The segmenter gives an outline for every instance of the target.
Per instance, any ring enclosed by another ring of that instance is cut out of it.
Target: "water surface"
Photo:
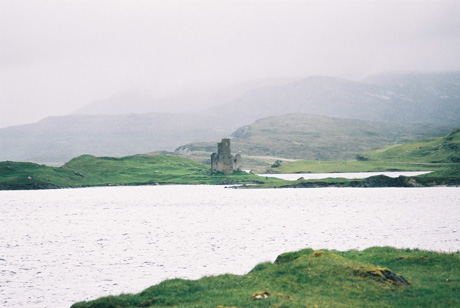
[[[176,277],[196,279],[202,276],[229,272],[237,274],[245,273],[258,263],[273,260],[281,253],[308,247],[344,250],[351,249],[362,249],[373,246],[389,246],[448,251],[460,250],[459,230],[460,222],[460,188],[341,188],[244,190],[226,189],[220,186],[139,186],[29,191],[0,191],[0,307],[67,307],[77,301],[92,299],[106,295],[140,291],[165,279]]]

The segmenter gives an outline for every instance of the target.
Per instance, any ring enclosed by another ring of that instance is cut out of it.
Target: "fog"
[[[171,0],[135,1],[44,1],[0,0],[0,127],[34,122],[47,116],[68,114],[94,101],[105,99],[123,91],[141,89],[158,98],[262,79],[300,77],[319,75],[333,76],[355,80],[374,73],[393,71],[451,71],[460,69],[460,1],[325,1],[177,1]]]

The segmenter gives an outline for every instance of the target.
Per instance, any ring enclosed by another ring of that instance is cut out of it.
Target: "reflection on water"
[[[168,277],[197,278],[202,276],[229,272],[239,274],[245,273],[259,262],[275,259],[278,254],[307,247],[345,250],[387,245],[391,246],[450,251],[460,250],[459,230],[460,222],[460,188],[351,188],[237,190],[214,186],[141,186],[31,191],[0,191],[0,307],[68,307],[74,302],[122,292],[137,292]]]

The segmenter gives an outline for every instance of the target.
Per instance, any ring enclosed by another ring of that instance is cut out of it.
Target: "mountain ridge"
[[[404,87],[388,83],[379,82],[371,83],[372,79],[368,79],[364,82],[321,76],[308,77],[285,85],[262,90],[258,89],[246,93],[238,99],[230,103],[208,109],[206,114],[223,114],[230,118],[239,117],[240,122],[251,122],[257,119],[282,113],[291,113],[295,112],[316,114],[333,117],[402,123],[427,123],[456,126],[460,121],[460,72],[436,75],[431,79],[421,75],[417,75]],[[455,80],[448,89],[450,95],[442,95],[446,89],[443,82],[446,78]],[[390,75],[389,79],[402,77]],[[416,86],[423,83],[425,87]]]

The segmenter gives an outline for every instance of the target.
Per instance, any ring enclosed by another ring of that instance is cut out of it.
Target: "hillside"
[[[363,156],[364,159],[373,161],[402,162],[435,163],[460,163],[460,127],[458,127],[445,137],[433,138],[411,142],[405,144],[393,146],[385,149],[366,153]]]
[[[210,117],[193,115],[152,113],[148,114],[100,115],[73,115],[47,118],[34,124],[9,127],[0,129],[0,161],[10,160],[15,161],[27,161],[41,163],[61,164],[78,155],[87,154],[99,156],[121,156],[145,153],[160,150],[172,150],[181,144],[192,141],[201,141],[217,139],[232,132],[224,123]]]
[[[73,304],[71,308],[148,307],[228,307],[305,307],[459,307],[458,291],[460,284],[460,259],[458,253],[445,253],[384,247],[375,247],[361,251],[351,250],[346,252],[306,249],[280,255],[274,263],[268,262],[262,263],[253,268],[248,274],[239,276],[229,274],[207,277],[196,280],[171,279],[151,287],[137,294],[126,294],[101,298],[93,301]]]
[[[287,114],[282,116],[271,117],[259,120],[250,125],[241,127],[232,134],[232,152],[241,152],[243,157],[252,156],[268,156],[295,159],[326,160],[345,160],[354,159],[356,155],[363,152],[430,136],[443,136],[451,130],[432,125],[387,123],[335,118],[306,114]],[[209,154],[216,151],[216,143],[212,142],[188,143],[178,148],[176,152],[193,156],[195,152]]]
[[[138,155],[118,158],[110,157],[97,157],[89,155],[85,155],[74,158],[60,167],[52,167],[30,163],[5,161],[0,163],[0,190],[25,189],[42,189],[76,187],[125,185],[179,184],[221,184],[262,182],[263,178],[248,174],[243,172],[228,176],[222,174],[210,175],[208,166],[186,158],[175,155]]]

